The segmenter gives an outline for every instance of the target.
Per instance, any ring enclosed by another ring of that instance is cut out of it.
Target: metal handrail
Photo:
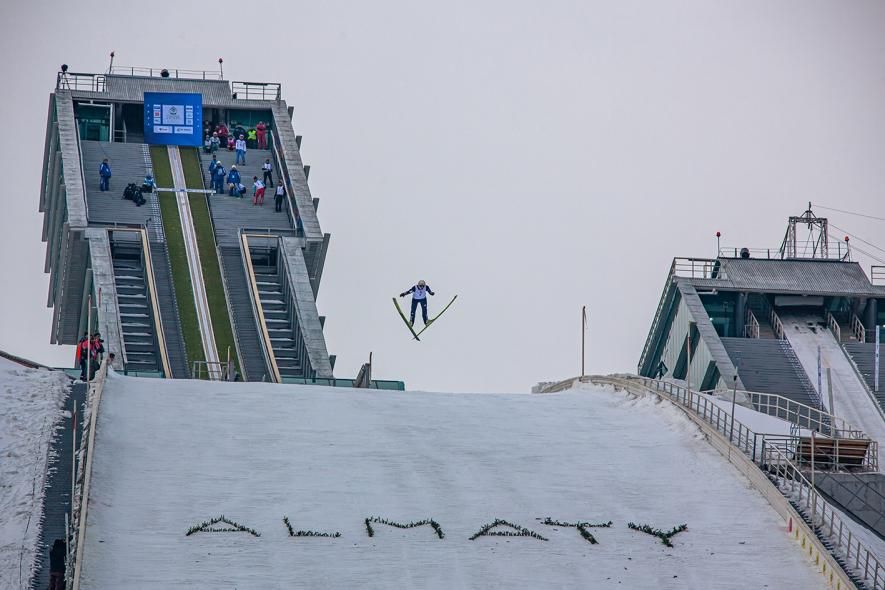
[[[282,160],[280,156],[280,150],[276,144],[281,141],[273,130],[266,131],[271,137],[270,145],[273,146],[271,150],[278,170],[278,180],[283,181],[287,191],[286,199],[287,203],[287,214],[289,218],[290,226],[297,231],[297,226],[296,219],[297,215],[295,201],[295,192],[291,182],[291,178],[288,172],[288,168],[283,166]]]
[[[641,373],[643,364],[645,363],[653,337],[656,332],[661,320],[661,315],[666,297],[673,281],[675,275],[676,259],[674,258],[665,283],[651,326],[640,357],[637,373]]]
[[[719,256],[730,258],[741,258],[741,252],[745,250],[748,252],[751,258],[759,259],[780,260],[785,258],[782,247],[768,248],[748,248],[740,247],[724,246],[719,248]],[[832,240],[828,241],[827,255],[823,256],[819,251],[814,255],[806,255],[805,251],[796,256],[790,258],[793,259],[819,259],[844,260],[847,256],[849,252],[848,246],[840,240]]]
[[[106,80],[105,75],[100,74],[69,72],[58,71],[57,77],[56,90],[61,89],[81,91],[102,92],[106,92]]]
[[[261,338],[259,339],[266,359],[271,369],[272,377],[275,383],[281,383],[281,377],[272,346],[261,301],[251,257],[248,239],[250,235],[254,237],[271,237],[279,239],[277,236],[249,234],[240,232],[241,251],[248,278],[250,298],[257,313],[255,317]]]
[[[827,325],[836,338],[837,342],[842,343],[841,333],[841,329],[836,319],[831,312],[827,311],[826,317],[827,321]]]
[[[760,439],[758,435],[741,423],[706,396],[686,389],[673,383],[641,377],[633,378],[639,381],[648,389],[667,394],[674,401],[712,426],[732,444],[753,459],[770,477],[774,477],[781,492],[809,509],[812,525],[828,532],[830,537],[834,539],[836,548],[843,549],[848,568],[854,556],[854,570],[877,590],[885,590],[885,569],[873,553],[851,535],[850,528],[846,537],[844,530],[848,528],[837,513],[821,496],[801,472],[776,445],[767,445],[764,436]],[[789,490],[784,489],[788,483]]]
[[[747,306],[745,317],[745,325],[744,329],[745,333],[745,337],[757,339],[760,337],[760,327],[759,323],[751,309]]]
[[[774,308],[770,306],[769,319],[771,324],[774,330],[775,334],[778,339],[782,340],[786,339],[786,335],[784,327],[781,321]]]
[[[877,590],[885,588],[885,568],[875,555],[860,542],[845,525],[835,509],[825,500],[797,466],[792,463],[785,453],[775,446],[770,446],[762,449],[761,465],[765,467],[767,475],[787,497],[805,507],[812,525],[819,528],[820,532],[834,541],[835,549],[841,549],[846,568],[852,568],[866,582],[872,582],[872,588]]]
[[[678,257],[673,260],[672,270],[674,276],[689,278],[712,279],[727,279],[724,263],[719,259],[699,258],[682,258]]]
[[[127,76],[173,78],[190,79],[215,80],[222,80],[223,78],[220,71],[208,70],[173,69],[131,66],[114,66],[109,70],[109,75]],[[164,77],[163,72],[167,73]]]
[[[859,318],[855,314],[851,314],[850,326],[854,335],[858,342],[865,343],[866,341],[866,331],[862,323]]]
[[[231,81],[231,88],[232,95],[236,95],[236,99],[257,100],[272,100],[277,101],[281,100],[281,83],[259,82]]]
[[[825,433],[832,433],[839,437],[853,439],[865,439],[870,438],[864,431],[842,418],[777,394],[738,390],[742,395],[746,396],[755,409],[763,413],[780,418],[800,427]],[[874,446],[878,445],[877,441],[871,440]]]

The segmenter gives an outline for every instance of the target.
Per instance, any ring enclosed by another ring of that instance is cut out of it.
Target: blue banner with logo
[[[150,144],[189,146],[201,146],[203,142],[202,133],[202,95],[197,93],[162,93],[144,92],[144,114],[145,118],[144,131],[145,143]]]

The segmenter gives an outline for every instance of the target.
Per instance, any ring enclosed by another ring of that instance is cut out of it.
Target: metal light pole
[[[733,445],[733,433],[735,418],[736,394],[736,385],[738,377],[737,371],[733,377],[733,396],[731,410],[731,424],[729,438],[730,442],[732,442],[732,445],[729,445],[729,461],[730,459],[731,449]]]
[[[581,362],[581,379],[583,379],[585,375],[585,346],[586,334],[588,326],[586,304],[582,308],[582,339]]]
[[[875,392],[879,392],[879,382],[880,360],[880,327],[878,324],[876,327],[875,343],[874,384],[874,388]]]

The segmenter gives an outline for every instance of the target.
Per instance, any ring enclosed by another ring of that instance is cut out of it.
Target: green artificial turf
[[[204,355],[194,299],[182,229],[175,194],[161,191],[158,195],[172,274],[173,286],[178,307],[182,335],[184,339],[189,371],[195,361],[204,361]],[[157,185],[166,188],[173,186],[171,167],[165,146],[152,146],[150,149],[154,175]]]
[[[197,238],[202,268],[203,276],[216,344],[220,360],[226,361],[228,348],[230,350],[231,358],[239,371],[234,337],[223,285],[211,218],[205,193],[189,193],[189,201]],[[198,154],[196,148],[179,148],[186,184],[189,189],[203,189],[204,187]]]

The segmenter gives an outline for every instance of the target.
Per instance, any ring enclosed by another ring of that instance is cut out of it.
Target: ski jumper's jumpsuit
[[[402,297],[410,293],[413,295],[411,305],[410,320],[412,324],[414,324],[416,309],[420,302],[422,309],[422,316],[424,324],[426,325],[428,321],[427,308],[427,294],[434,295],[434,293],[428,285],[422,286],[414,285],[407,291],[401,294]]]

